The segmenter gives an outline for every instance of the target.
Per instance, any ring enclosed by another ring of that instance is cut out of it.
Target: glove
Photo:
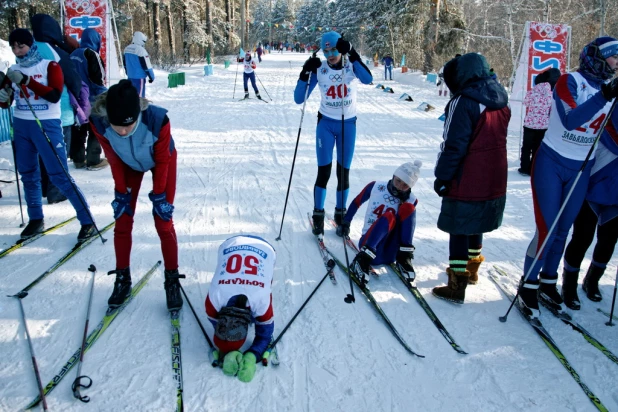
[[[349,236],[350,230],[350,223],[345,221],[341,221],[343,222],[338,226],[337,225],[336,234],[341,237],[345,237]]]
[[[348,54],[352,48],[352,46],[350,42],[341,38],[337,39],[336,48],[341,54]]]
[[[7,87],[8,88],[1,89],[0,92],[0,103],[9,103],[12,95],[13,94],[13,90],[12,89]]]
[[[442,80],[440,79],[437,83],[436,85],[439,86],[442,84]]]
[[[131,199],[131,193],[129,192],[124,194],[117,191],[115,191],[115,199],[111,203],[114,213],[114,219],[116,220],[120,218],[125,213],[130,216],[134,216],[134,211],[132,210],[130,205]]]
[[[153,203],[153,216],[156,215],[166,222],[171,220],[173,215],[174,207],[173,205],[167,202],[165,192],[159,194],[155,194],[151,191],[149,194],[149,198]]]
[[[414,273],[414,269],[411,262],[414,258],[415,247],[413,246],[400,246],[399,250],[397,253],[396,260],[398,264],[402,266],[404,270]]]
[[[25,75],[19,71],[16,71],[9,68],[6,74],[6,75],[13,83],[18,84],[28,85],[30,78],[29,76]]]
[[[154,79],[150,78],[149,77],[148,82],[149,84],[153,83]]]
[[[447,196],[450,190],[450,182],[436,178],[434,182],[434,190],[440,197]]]
[[[303,67],[303,71],[304,73],[311,72],[315,74],[316,73],[318,68],[320,68],[322,64],[321,60],[317,57],[311,57],[304,63]]]
[[[257,362],[255,354],[251,352],[246,352],[242,357],[242,361],[241,361],[239,370],[238,371],[238,379],[241,381],[246,383],[251,382],[256,372],[256,364]]]
[[[236,376],[239,370],[240,365],[243,360],[243,356],[241,352],[237,351],[233,351],[226,354],[224,358],[223,367],[223,373],[227,376]]]
[[[618,78],[616,78],[609,83],[603,84],[601,86],[601,91],[603,96],[606,100],[610,101],[615,98],[618,97]]]

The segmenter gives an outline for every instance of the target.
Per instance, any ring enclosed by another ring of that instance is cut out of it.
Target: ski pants
[[[373,265],[389,264],[395,262],[397,254],[399,250],[402,236],[402,223],[399,213],[389,210],[384,213],[373,223],[365,234],[361,238],[359,242],[359,248],[366,246],[370,247],[375,250],[376,256],[372,263]],[[416,217],[415,212],[411,218],[413,219],[410,239],[413,239]]]
[[[592,263],[597,266],[601,267],[605,267],[613,255],[618,238],[618,217],[615,217],[601,225],[597,216],[587,201],[585,201],[574,223],[572,237],[566,249],[564,258],[565,264],[565,268],[568,264],[569,270],[579,270],[585,254],[592,243],[596,229],[597,237],[597,242],[595,246],[592,258]]]
[[[390,80],[393,80],[392,75],[392,66],[388,65],[384,67],[386,68],[385,69],[384,74],[385,80],[387,80],[387,72],[388,72],[390,76]]]
[[[348,177],[354,153],[356,134],[356,117],[344,121],[332,119],[324,116],[318,113],[318,123],[316,129],[316,150],[318,169],[318,176],[314,188],[314,208],[320,210],[324,209],[326,194],[326,189],[332,167],[333,155],[333,149],[336,144],[337,154],[337,177],[338,181],[336,201],[336,207],[343,210],[346,206],[349,189]],[[341,169],[342,165],[344,169],[343,172],[344,178],[341,182]],[[342,127],[344,132],[342,137]]]
[[[523,172],[530,174],[532,162],[537,151],[542,141],[547,129],[533,129],[525,127],[523,129],[523,140],[520,159],[520,166]]]
[[[557,271],[564,249],[567,235],[581,208],[586,195],[591,168],[594,164],[594,160],[589,161],[562,213],[553,231],[549,233],[550,228],[554,222],[578,174],[583,162],[564,158],[546,145],[542,144],[534,159],[531,178],[533,202],[536,226],[536,233],[527,250],[524,265],[524,275],[531,271],[528,279],[536,281],[541,270],[549,279],[557,277]],[[535,265],[531,268],[533,261],[546,238],[547,243]]]
[[[131,78],[129,79],[138,92],[139,96],[143,98],[145,98],[146,79],[145,78],[137,79]]]
[[[456,234],[450,234],[449,243],[449,266],[454,271],[463,273],[466,269],[468,260],[479,256],[482,248],[483,235],[481,234],[466,235]]]
[[[252,81],[251,82],[252,87],[255,93],[258,95],[259,91],[256,85],[256,80],[255,73],[253,72],[251,73],[243,73],[243,81],[244,91],[248,93],[248,80]]]
[[[130,256],[132,245],[132,230],[134,221],[134,217],[124,213],[116,220],[114,232],[114,243],[116,258],[116,269],[123,269],[130,266]],[[173,270],[178,268],[178,245],[173,220],[165,221],[153,213],[155,226],[161,243],[161,247],[164,263],[165,270]],[[131,188],[131,206],[135,216],[138,196],[144,174],[144,172],[135,171],[128,166],[123,164],[123,171],[128,188]],[[177,152],[174,150],[168,166],[168,170],[167,181],[165,190],[167,203],[173,204],[176,188],[177,160]]]
[[[66,149],[60,119],[41,120],[41,125],[51,142],[51,147],[35,120],[27,120],[14,118],[14,140],[16,152],[17,168],[21,176],[29,219],[43,219],[41,176],[39,164],[39,155],[43,162],[50,180],[69,200],[76,212],[78,219],[81,225],[93,223],[88,210],[88,205],[84,196],[68,172]]]

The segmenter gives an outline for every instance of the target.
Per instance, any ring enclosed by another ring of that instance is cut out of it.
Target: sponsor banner
[[[102,62],[107,62],[106,58],[107,54],[107,26],[108,22],[107,13],[107,0],[65,0],[65,6],[66,12],[64,24],[64,31],[67,36],[71,36],[80,41],[82,32],[87,28],[95,29],[101,35],[101,48],[99,52]]]

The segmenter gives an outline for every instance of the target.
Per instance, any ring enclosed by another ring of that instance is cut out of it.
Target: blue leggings
[[[318,179],[314,187],[314,207],[320,210],[324,209],[326,194],[326,188],[330,175],[330,168],[327,174],[320,173],[320,169],[332,166],[333,156],[333,149],[336,144],[337,152],[337,161],[338,165],[343,165],[344,169],[344,182],[339,182],[340,177],[340,173],[337,173],[338,185],[336,200],[336,207],[342,209],[346,207],[349,190],[347,180],[347,174],[351,166],[355,146],[356,134],[356,117],[344,120],[344,137],[342,140],[342,124],[341,120],[337,120],[326,117],[320,114],[318,118],[318,122],[316,130],[316,151],[318,167]]]
[[[39,161],[40,156],[46,168],[51,181],[69,200],[76,212],[80,225],[93,223],[88,212],[84,205],[88,206],[84,196],[79,189],[75,192],[71,183],[75,181],[68,174],[68,170],[66,150],[60,119],[46,120],[41,120],[42,126],[50,140],[61,162],[59,162],[38,125],[34,120],[26,120],[14,118],[14,137],[18,170],[21,175],[24,188],[24,195],[28,208],[29,219],[43,219],[41,180]]]
[[[524,275],[528,273],[535,257],[547,237],[547,243],[537,262],[531,271],[528,280],[537,281],[541,270],[547,278],[557,278],[557,271],[564,249],[567,235],[581,208],[586,195],[591,168],[594,164],[594,159],[589,161],[578,182],[557,224],[552,233],[548,233],[577,176],[583,162],[565,158],[559,155],[545,144],[542,144],[534,159],[531,178],[533,201],[536,225],[536,233],[527,250],[524,265]]]
[[[248,93],[248,80],[251,80],[251,84],[254,91],[257,94],[259,91],[256,85],[255,77],[255,73],[253,72],[251,73],[243,73],[243,79],[244,91]]]
[[[385,66],[384,76],[386,81],[387,79],[387,71],[390,75],[390,80],[392,80],[392,66]]]

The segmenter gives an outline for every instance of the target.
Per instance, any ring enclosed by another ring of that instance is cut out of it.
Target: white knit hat
[[[420,174],[420,168],[422,165],[422,161],[418,160],[413,161],[415,162],[408,162],[403,164],[396,169],[393,175],[397,177],[407,184],[408,186],[413,187],[417,181]]]

